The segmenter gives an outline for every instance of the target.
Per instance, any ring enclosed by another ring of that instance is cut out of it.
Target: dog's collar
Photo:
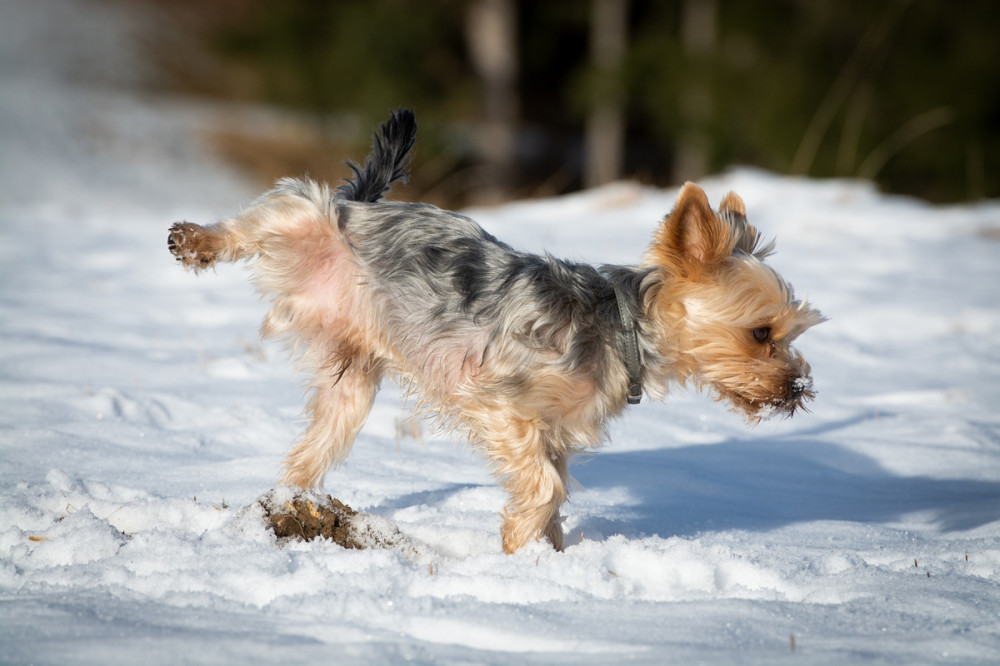
[[[641,357],[638,339],[637,320],[625,303],[625,296],[619,284],[613,284],[621,322],[623,328],[622,335],[622,340],[624,351],[624,359],[628,375],[628,386],[626,394],[626,400],[629,405],[640,404],[642,394],[641,365]]]

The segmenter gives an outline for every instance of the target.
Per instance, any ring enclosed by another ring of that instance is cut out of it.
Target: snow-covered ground
[[[178,268],[165,248],[166,228],[176,219],[211,221],[247,203],[252,191],[201,150],[197,133],[218,109],[129,93],[128,76],[95,81],[89,74],[128,60],[128,5],[76,0],[9,0],[0,5],[0,521],[0,663],[623,663],[1000,663],[1000,204],[939,207],[878,194],[869,184],[791,179],[745,169],[702,182],[714,202],[732,188],[745,198],[752,221],[779,240],[773,265],[831,319],[800,338],[820,393],[809,414],[752,428],[703,395],[679,393],[662,404],[646,401],[615,424],[605,449],[572,467],[578,483],[565,510],[568,548],[560,554],[539,543],[510,557],[500,552],[499,513],[504,498],[478,452],[428,430],[415,439],[398,426],[407,413],[394,386],[385,387],[348,463],[328,476],[326,488],[347,504],[389,519],[419,545],[419,556],[394,550],[348,551],[326,542],[277,544],[249,505],[274,485],[283,453],[301,429],[302,382],[278,347],[259,343],[255,329],[264,311],[239,266],[196,277]],[[587,193],[472,212],[490,231],[517,246],[595,262],[635,262],[676,193],[620,184]]]

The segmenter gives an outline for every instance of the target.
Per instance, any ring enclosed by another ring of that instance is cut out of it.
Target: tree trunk
[[[619,86],[609,85],[602,99],[598,100],[587,119],[585,158],[585,187],[595,187],[615,180],[621,177],[624,165],[625,130],[624,105]],[[625,51],[627,35],[628,0],[592,0],[590,43],[592,61],[603,78],[618,75]]]
[[[475,197],[479,203],[497,203],[509,196],[513,183],[516,133],[519,104],[517,90],[517,50],[516,7],[513,0],[474,0],[469,7],[466,24],[466,32],[470,56],[484,87],[484,109],[478,141],[478,151],[483,164],[480,178],[476,178]]]
[[[706,66],[716,45],[716,21],[717,7],[716,0],[684,0],[682,11],[681,40],[688,66],[686,71],[688,77],[684,84],[679,102],[681,122],[674,168],[675,179],[679,181],[693,180],[705,176],[710,169],[711,137],[709,131],[709,122],[712,112],[711,83],[707,78],[710,69]]]

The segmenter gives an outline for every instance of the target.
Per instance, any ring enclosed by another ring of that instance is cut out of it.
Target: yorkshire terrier
[[[425,204],[380,201],[393,182],[405,178],[417,127],[413,112],[400,109],[375,131],[372,151],[363,164],[348,163],[354,176],[334,190],[307,179],[283,179],[240,214],[207,227],[181,221],[170,228],[168,247],[185,268],[197,270],[249,258],[257,288],[272,303],[261,328],[264,337],[286,339],[311,375],[310,425],[284,462],[283,483],[308,489],[320,487],[328,468],[344,461],[369,412],[383,376],[395,377],[447,425],[457,428],[485,451],[509,496],[501,529],[503,549],[510,553],[544,536],[559,550],[564,540],[558,508],[567,498],[568,458],[605,440],[606,422],[645,395],[664,398],[671,382],[706,387],[753,423],[775,414],[790,416],[814,395],[809,365],[790,343],[824,317],[794,296],[791,287],[763,260],[774,250],[747,221],[743,200],[731,192],[713,212],[702,189],[688,182],[682,189],[672,212],[662,221],[640,266],[593,266],[517,251],[488,233],[468,217]]]

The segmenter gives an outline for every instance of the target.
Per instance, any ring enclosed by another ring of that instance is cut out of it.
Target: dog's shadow
[[[967,530],[1000,518],[1000,483],[980,480],[897,475],[883,468],[876,460],[836,444],[800,434],[770,439],[733,439],[722,443],[617,453],[606,450],[573,466],[571,471],[578,484],[563,515],[571,515],[573,497],[586,501],[588,515],[571,522],[568,543],[578,542],[577,532],[598,540],[618,533],[630,538],[644,536],[690,536],[707,531],[728,530],[764,531],[791,524],[826,520],[881,524],[891,523],[918,511],[929,515],[934,526],[942,532]],[[616,496],[626,501],[610,503],[603,516],[595,505]]]

